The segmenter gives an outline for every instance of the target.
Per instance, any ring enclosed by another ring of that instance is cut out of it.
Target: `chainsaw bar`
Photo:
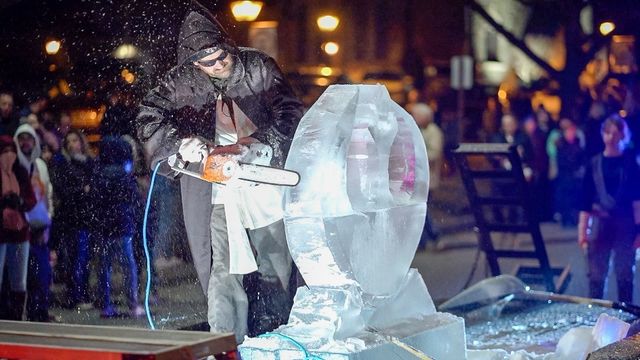
[[[234,178],[244,181],[263,184],[267,184],[281,186],[296,186],[300,180],[299,174],[295,171],[283,169],[262,165],[232,161],[223,161],[216,166],[219,171],[219,176],[212,176],[206,171],[196,171],[187,169],[189,163],[172,156],[169,160],[169,164],[172,170],[178,173],[188,175],[208,182],[221,184],[225,185],[228,181]]]

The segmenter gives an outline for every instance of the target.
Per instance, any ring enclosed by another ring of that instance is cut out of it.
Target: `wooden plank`
[[[178,359],[195,359],[218,354],[235,352],[236,348],[235,336],[231,334],[216,334],[192,331],[154,330],[118,327],[38,323],[7,321],[0,321],[0,358],[39,359],[74,359],[87,358],[103,360],[122,359],[148,359],[165,360]]]

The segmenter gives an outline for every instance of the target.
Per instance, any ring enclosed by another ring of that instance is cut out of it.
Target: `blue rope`
[[[291,343],[301,351],[305,355],[304,360],[323,360],[322,358],[316,355],[310,354],[306,348],[302,344],[291,337],[280,333],[271,332],[269,333],[262,334],[257,337],[263,338],[266,337],[279,337],[285,339]]]
[[[143,221],[143,227],[142,231],[143,235],[143,242],[146,259],[146,267],[147,277],[145,293],[145,310],[147,318],[150,328],[154,330],[156,329],[152,319],[150,310],[149,306],[149,302],[151,283],[151,261],[148,244],[147,235],[147,227],[148,215],[150,207],[151,201],[151,197],[154,185],[157,172],[161,164],[161,161],[156,164],[156,165],[153,171],[148,192]]]

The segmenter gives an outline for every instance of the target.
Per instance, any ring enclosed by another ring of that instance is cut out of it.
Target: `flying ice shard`
[[[383,358],[397,352],[397,348],[383,350],[390,338],[403,339],[434,357],[462,359],[466,357],[463,320],[454,316],[437,312],[420,274],[410,267],[423,229],[428,191],[428,162],[423,138],[412,117],[391,99],[385,87],[380,85],[335,85],[328,88],[302,119],[295,135],[285,167],[301,174],[300,185],[287,190],[285,202],[285,224],[290,252],[307,285],[298,289],[288,324],[278,328],[277,332],[296,339],[308,349],[324,358],[331,353],[341,359],[360,352],[355,358],[360,358],[367,350],[366,358]],[[241,354],[254,358],[277,359],[271,349],[262,351],[259,347],[282,350],[286,343],[265,345],[265,339],[247,339],[241,347]]]

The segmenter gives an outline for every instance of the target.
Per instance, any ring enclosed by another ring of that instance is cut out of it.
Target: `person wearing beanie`
[[[26,288],[29,246],[29,225],[24,214],[35,206],[36,200],[27,171],[17,162],[16,146],[12,137],[8,135],[0,135],[0,209],[2,213],[2,223],[0,229],[0,288],[2,284],[3,272],[6,263],[10,288],[8,316],[10,320],[23,320],[26,295]]]
[[[237,47],[224,31],[213,15],[203,6],[194,0],[181,26],[177,49],[178,63],[142,101],[137,119],[137,134],[148,155],[153,170],[160,161],[159,174],[173,176],[165,159],[179,153],[186,162],[197,163],[211,153],[232,155],[242,153],[252,142],[269,146],[272,157],[269,166],[283,167],[294,134],[303,112],[303,106],[273,58],[255,49]],[[180,180],[187,236],[200,282],[208,299],[208,321],[212,332],[234,332],[239,343],[245,335],[253,336],[273,329],[287,321],[292,301],[287,289],[290,277],[292,260],[288,252],[282,219],[281,192],[278,187],[263,184],[244,188],[237,191],[183,175]],[[229,257],[239,251],[243,253],[241,257]],[[250,249],[256,249],[255,259]]]

